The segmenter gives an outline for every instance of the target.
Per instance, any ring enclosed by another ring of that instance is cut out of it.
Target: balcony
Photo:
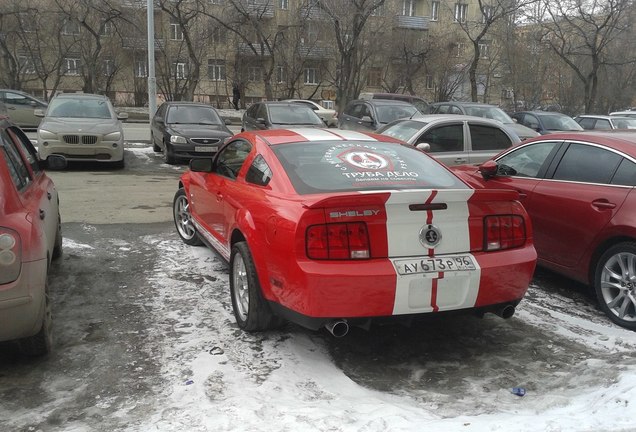
[[[148,45],[147,43],[147,39],[142,37],[122,37],[122,49],[142,50],[147,50]],[[165,41],[161,39],[155,39],[155,51],[162,50],[165,46]]]
[[[394,23],[395,27],[417,30],[428,30],[430,27],[430,17],[424,16],[416,16],[396,15]]]
[[[259,17],[260,18],[274,18],[274,0],[243,0],[244,2],[245,11],[250,15]]]
[[[314,6],[304,6],[300,8],[300,15],[303,19],[313,21],[325,21],[329,20],[329,16],[324,10],[317,6],[313,5]]]
[[[333,53],[331,48],[323,45],[315,45],[317,44],[309,45],[301,44],[299,48],[299,54],[302,58],[318,60],[329,59],[333,57]]]
[[[271,55],[266,46],[261,47],[258,43],[249,44],[247,43],[240,43],[238,49],[239,47],[239,55],[246,56],[253,56],[270,57]],[[253,51],[256,50],[256,53]]]

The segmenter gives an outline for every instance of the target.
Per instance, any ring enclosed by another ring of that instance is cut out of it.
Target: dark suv
[[[374,131],[383,126],[395,120],[402,118],[409,118],[420,114],[417,108],[411,104],[401,101],[378,99],[371,100],[355,100],[350,102],[340,116],[338,125],[340,129],[367,131]]]

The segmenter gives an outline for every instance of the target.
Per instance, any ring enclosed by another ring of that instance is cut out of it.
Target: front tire
[[[63,254],[63,240],[61,226],[61,219],[58,214],[58,227],[56,231],[55,244],[52,253],[52,260],[56,260],[60,258]]]
[[[610,320],[622,327],[632,330],[636,330],[636,242],[624,242],[613,246],[603,253],[598,262],[595,274],[595,290],[600,307]]]
[[[169,143],[168,143],[164,141],[163,154],[163,159],[166,164],[171,164],[169,165],[175,164],[176,160],[172,154]]]
[[[267,302],[262,295],[261,289],[253,259],[246,242],[238,242],[233,245],[230,260],[230,290],[233,309],[238,326],[245,331],[252,332],[269,330],[278,327],[282,324],[283,320],[273,314]]]
[[[184,243],[194,246],[201,245],[202,243],[192,220],[192,216],[190,210],[190,205],[184,190],[185,189],[181,188],[176,193],[173,202],[173,216],[176,228],[179,235]]]
[[[151,132],[151,140],[153,148],[153,151],[157,153],[162,151],[161,150],[161,149],[156,143],[154,135]]]

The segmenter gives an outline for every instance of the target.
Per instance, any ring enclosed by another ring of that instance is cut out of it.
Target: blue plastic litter
[[[515,387],[512,389],[512,393],[516,395],[521,397],[525,395],[526,392],[525,388],[521,387]]]
[[[185,383],[185,385],[190,385],[194,383],[194,381],[192,380],[187,380]]]

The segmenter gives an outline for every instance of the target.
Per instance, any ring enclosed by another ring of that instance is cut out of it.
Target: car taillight
[[[369,240],[367,228],[366,224],[362,222],[353,222],[351,223],[339,223],[310,226],[306,232],[306,244],[307,256],[312,259],[366,259],[370,257]]]
[[[498,215],[494,216],[487,216],[484,220],[484,250],[489,251],[507,249],[523,246],[526,241],[526,236],[525,223],[523,217],[518,215]]]
[[[17,232],[0,226],[0,284],[4,284],[15,281],[19,276],[21,268],[21,248],[20,237]]]

